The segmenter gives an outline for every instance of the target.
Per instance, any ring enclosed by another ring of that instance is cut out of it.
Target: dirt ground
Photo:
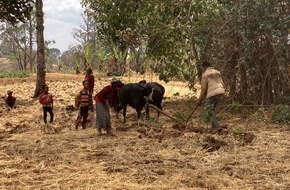
[[[74,104],[75,93],[81,89],[82,75],[64,74],[47,74],[47,82],[54,97],[55,103],[55,123],[56,133],[51,132],[45,133],[41,130],[43,126],[42,109],[37,99],[30,98],[34,94],[35,82],[35,75],[22,79],[0,78],[0,95],[4,96],[8,89],[13,90],[17,100],[17,108],[9,112],[5,110],[2,98],[0,104],[0,189],[14,190],[47,189],[84,189],[88,190],[103,189],[126,190],[144,189],[148,190],[173,189],[199,189],[218,190],[222,189],[245,190],[257,189],[262,190],[283,190],[290,189],[290,127],[272,124],[267,117],[262,117],[257,114],[248,114],[248,117],[230,114],[223,105],[218,106],[217,110],[220,122],[224,127],[224,131],[213,134],[204,123],[202,119],[202,108],[198,108],[186,125],[181,125],[162,115],[158,122],[156,112],[152,110],[150,122],[146,120],[143,113],[141,120],[137,121],[135,111],[129,107],[127,120],[125,124],[112,113],[113,132],[116,136],[97,136],[97,131],[95,127],[95,113],[90,112],[90,123],[88,129],[76,131],[73,126],[77,115],[77,111],[66,110],[67,106]],[[163,103],[163,110],[170,115],[188,117],[195,105],[192,99],[193,93],[189,91],[185,84],[181,82],[171,82],[167,84],[161,83],[166,87],[165,99]],[[95,93],[110,82],[111,78],[96,75]],[[124,82],[136,82],[145,78],[144,77],[122,77]],[[158,81],[153,77],[144,79]]]

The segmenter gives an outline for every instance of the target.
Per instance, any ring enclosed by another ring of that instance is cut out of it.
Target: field
[[[47,189],[58,189],[65,190],[70,189],[89,190],[102,189],[129,190],[144,189],[149,190],[172,189],[245,190],[257,189],[262,190],[283,190],[290,189],[290,127],[271,123],[267,113],[251,112],[247,115],[233,115],[226,110],[226,102],[220,104],[217,109],[220,122],[225,128],[221,133],[212,134],[202,119],[203,110],[199,107],[186,125],[182,125],[163,115],[157,120],[157,115],[155,111],[151,111],[151,120],[147,122],[143,112],[141,120],[137,121],[135,111],[129,107],[127,122],[125,124],[111,112],[114,136],[97,136],[97,131],[95,127],[95,113],[90,112],[90,123],[88,129],[76,131],[73,126],[78,111],[66,110],[67,106],[74,104],[75,93],[81,89],[82,75],[48,73],[47,82],[55,101],[55,133],[51,132],[44,133],[41,129],[43,126],[42,109],[37,99],[30,98],[34,92],[36,75],[32,75],[28,78],[0,78],[0,95],[4,96],[8,89],[13,90],[17,100],[17,108],[8,112],[4,106],[3,99],[1,99],[0,120],[0,189],[14,190]],[[165,99],[163,103],[163,110],[170,115],[183,115],[186,119],[196,104],[191,98],[194,94],[181,82],[171,82],[167,84],[162,83],[166,88]],[[95,75],[95,93],[110,82],[111,78]],[[122,77],[124,82],[136,82],[145,78],[144,77]],[[150,81],[153,77],[144,79]]]

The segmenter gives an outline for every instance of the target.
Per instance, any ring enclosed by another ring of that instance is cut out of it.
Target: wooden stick
[[[149,108],[150,107],[158,111],[168,117],[178,122],[179,122],[181,121],[176,118],[170,115],[162,110],[151,104],[149,104]]]
[[[185,122],[186,125],[188,121],[189,121],[193,114],[196,110],[198,107],[198,105],[197,105],[189,116]]]

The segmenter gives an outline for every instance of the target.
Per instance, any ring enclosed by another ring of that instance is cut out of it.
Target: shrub
[[[231,105],[230,104],[230,109],[231,113],[236,114],[240,113],[241,104],[239,102],[233,101]]]
[[[281,105],[277,105],[274,110],[272,117],[272,121],[274,121],[276,123],[283,123],[285,124],[289,122],[290,120],[290,107],[289,105],[285,105],[279,104]]]
[[[207,125],[212,122],[214,115],[214,110],[213,105],[208,102],[207,101],[204,107],[204,121]]]
[[[233,135],[236,136],[241,136],[244,132],[245,131],[241,128],[237,127],[236,129],[235,127],[232,131]]]
[[[175,112],[174,115],[174,117],[181,121],[185,121],[185,117],[184,113],[180,112]]]
[[[9,72],[8,71],[0,72],[0,78],[22,78],[29,77],[29,75],[28,71],[26,71],[22,70],[24,71]]]
[[[172,95],[175,97],[180,96],[180,94],[181,93],[177,92]]]

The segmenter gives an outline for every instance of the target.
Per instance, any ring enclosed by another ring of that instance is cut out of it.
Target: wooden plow
[[[170,115],[162,110],[151,104],[147,105],[152,108],[161,113],[169,118],[170,118],[179,123],[186,125],[194,113],[198,107],[198,105],[196,106],[189,116],[185,121],[186,122],[184,122],[177,118]]]

